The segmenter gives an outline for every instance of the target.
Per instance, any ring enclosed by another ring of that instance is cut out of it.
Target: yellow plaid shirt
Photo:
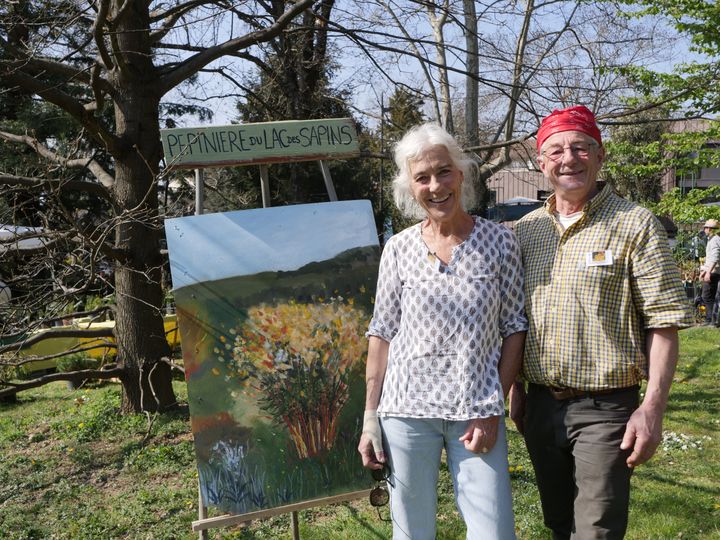
[[[651,212],[616,195],[609,185],[586,204],[581,219],[563,232],[555,216],[555,198],[551,196],[544,207],[525,216],[516,226],[525,268],[526,308],[530,324],[525,347],[523,375],[527,381],[550,386],[575,388],[587,391],[632,386],[647,376],[647,359],[645,355],[645,329],[690,326],[692,322],[689,303],[682,288],[679,270],[671,256],[665,231]]]

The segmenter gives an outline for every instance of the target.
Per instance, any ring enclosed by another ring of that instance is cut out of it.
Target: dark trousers
[[[713,312],[715,304],[718,287],[718,283],[720,282],[720,274],[712,273],[710,281],[702,283],[701,297],[706,310],[706,322],[710,323],[714,322],[713,316]]]
[[[630,451],[621,451],[620,446],[628,419],[639,404],[639,392],[637,387],[598,396],[556,400],[545,387],[531,384],[528,391],[525,424],[525,440],[536,475],[544,517],[545,525],[552,530],[554,540],[623,539],[627,527],[631,470],[625,463]]]

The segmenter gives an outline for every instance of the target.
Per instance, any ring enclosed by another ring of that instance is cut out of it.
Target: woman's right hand
[[[364,414],[363,424],[363,428],[358,448],[362,458],[363,466],[370,469],[381,469],[386,460],[382,443],[382,433],[377,414],[377,410],[366,410]]]
[[[492,416],[490,417],[473,419],[469,421],[465,432],[463,436],[459,438],[459,441],[464,443],[465,448],[471,452],[486,454],[494,447],[497,439],[500,416]]]

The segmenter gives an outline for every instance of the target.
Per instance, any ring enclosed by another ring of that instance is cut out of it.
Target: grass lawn
[[[61,382],[20,394],[18,404],[0,404],[0,539],[191,539],[199,536],[191,531],[191,522],[197,518],[197,477],[187,409],[154,417],[118,417],[119,386],[108,384],[70,391]],[[681,355],[664,427],[665,441],[652,461],[635,472],[628,539],[720,539],[720,392],[720,329],[694,328],[681,332]],[[391,528],[365,500],[300,511],[301,539],[389,539]],[[511,470],[518,539],[546,539],[532,469],[521,439],[508,420]],[[291,538],[290,516],[284,515],[232,528],[210,530],[209,537],[222,539]],[[463,539],[466,531],[455,508],[447,470],[442,468],[439,489],[438,539]],[[185,384],[177,381],[176,392],[184,400]],[[387,519],[387,507],[379,512]]]

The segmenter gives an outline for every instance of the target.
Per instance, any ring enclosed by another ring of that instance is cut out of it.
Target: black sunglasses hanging
[[[379,518],[383,521],[392,521],[389,519],[383,518],[380,512],[380,507],[387,505],[389,501],[389,493],[385,484],[389,482],[390,470],[387,464],[383,464],[382,469],[371,469],[371,475],[376,484],[376,486],[370,491],[369,500],[371,506],[375,507],[378,513]]]

